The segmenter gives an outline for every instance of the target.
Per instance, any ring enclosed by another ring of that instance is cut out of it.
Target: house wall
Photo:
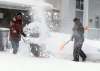
[[[88,19],[89,31],[87,33],[87,37],[91,39],[95,39],[100,40],[100,4],[100,0],[89,0],[89,2],[88,7],[89,5],[88,10]],[[97,17],[99,17],[98,22],[97,22],[96,18]],[[95,23],[99,23],[97,24]],[[92,21],[91,22],[91,20],[92,20]]]

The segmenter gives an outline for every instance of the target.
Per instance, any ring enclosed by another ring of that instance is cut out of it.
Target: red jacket
[[[16,20],[15,21],[11,21],[10,24],[10,38],[13,39],[18,39],[18,41],[21,37],[22,32],[23,34],[22,25],[22,20],[23,19],[19,20],[16,18],[15,17]]]

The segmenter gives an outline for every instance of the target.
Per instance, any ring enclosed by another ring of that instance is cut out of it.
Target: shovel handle
[[[60,51],[61,50],[65,47],[64,46],[68,44],[71,40],[68,40],[65,44],[61,45]]]

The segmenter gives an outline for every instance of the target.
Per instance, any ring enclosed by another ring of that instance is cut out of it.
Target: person
[[[73,54],[74,60],[72,61],[79,61],[79,56],[83,57],[82,58],[82,61],[85,61],[87,56],[86,55],[82,50],[82,46],[84,41],[84,28],[82,23],[81,23],[79,18],[74,18],[73,22],[75,23],[73,29],[73,34],[71,38],[72,42],[74,39],[74,47]]]
[[[13,50],[13,54],[16,54],[18,50],[19,44],[20,39],[21,41],[21,34],[24,36],[26,36],[23,31],[22,24],[22,14],[20,13],[18,13],[12,20],[10,23],[10,39],[12,46]]]

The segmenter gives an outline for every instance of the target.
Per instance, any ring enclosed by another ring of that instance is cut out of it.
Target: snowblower
[[[28,43],[30,46],[30,50],[32,54],[36,57],[40,57],[41,49],[41,48],[38,44],[32,43]],[[22,37],[22,40],[26,43],[30,41],[28,40],[23,39],[26,37]]]

